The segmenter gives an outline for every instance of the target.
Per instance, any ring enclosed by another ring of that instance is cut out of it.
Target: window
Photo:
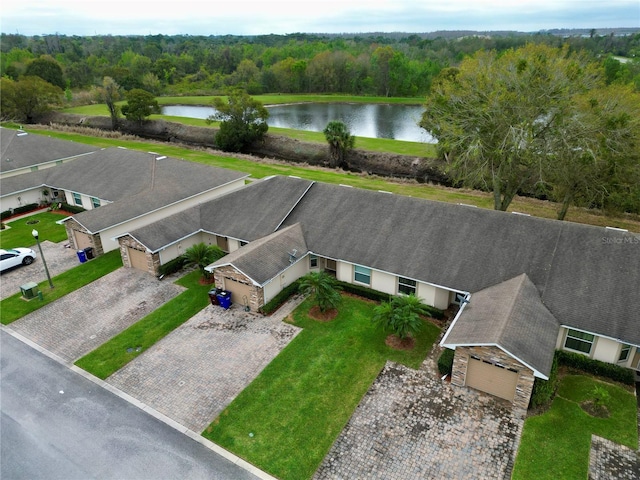
[[[570,329],[568,330],[567,337],[565,343],[565,348],[589,354],[591,350],[594,340],[594,335]]]
[[[623,344],[622,347],[618,360],[618,362],[622,362],[627,360],[629,357],[630,352],[631,348],[631,345],[625,344]]]
[[[100,207],[101,204],[99,199],[94,197],[92,197],[91,200],[93,208],[97,208]]]
[[[401,277],[398,277],[398,291],[407,295],[416,294],[416,287],[417,283],[413,280]]]
[[[361,266],[355,264],[355,268],[354,279],[355,281],[363,284],[370,285],[371,281],[371,269]]]
[[[311,255],[310,253],[309,260],[310,264],[310,268],[317,268],[318,266],[318,257],[315,255]]]
[[[74,204],[82,206],[82,202],[81,195],[78,193],[73,192],[72,194],[73,196]]]

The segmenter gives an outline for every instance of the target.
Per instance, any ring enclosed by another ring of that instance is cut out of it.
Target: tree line
[[[156,95],[206,95],[219,94],[229,87],[241,87],[252,95],[266,93],[334,93],[387,96],[423,96],[427,94],[434,78],[444,68],[457,65],[466,57],[480,50],[506,51],[530,43],[540,43],[555,47],[566,45],[575,50],[585,50],[601,61],[606,61],[608,80],[632,83],[640,90],[640,66],[637,62],[621,63],[614,56],[640,58],[640,34],[619,36],[593,33],[589,37],[578,36],[566,38],[549,34],[470,35],[458,38],[430,37],[425,34],[318,35],[308,34],[249,36],[191,36],[187,35],[113,36],[68,36],[60,35],[28,36],[1,34],[0,75],[15,80],[26,75],[40,75],[46,69],[49,83],[74,92],[90,89],[101,84],[104,77],[110,77],[125,90],[144,89]]]

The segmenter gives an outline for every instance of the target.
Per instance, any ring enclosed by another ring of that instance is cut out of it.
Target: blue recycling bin
[[[231,292],[224,290],[217,294],[218,301],[220,306],[225,309],[229,309],[231,306]]]
[[[87,260],[87,256],[85,250],[78,250],[77,253],[80,263],[85,263]]]

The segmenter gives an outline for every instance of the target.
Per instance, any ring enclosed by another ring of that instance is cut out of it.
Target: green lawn
[[[393,360],[415,368],[419,367],[437,337],[439,328],[427,322],[417,340],[416,348],[410,352],[395,351],[384,344],[385,334],[374,328],[370,320],[375,304],[344,295],[337,319],[326,323],[318,322],[308,318],[309,302],[304,302],[294,313],[294,324],[304,329],[221,414],[202,434],[206,437],[280,479],[307,479],[311,477],[387,360]]]
[[[528,418],[525,423],[512,478],[516,480],[540,480],[544,479],[583,480],[588,477],[588,470],[591,435],[595,434],[634,449],[638,449],[637,412],[636,399],[633,394],[616,385],[602,382],[586,375],[568,375],[562,379],[556,396],[550,409],[543,414]],[[592,398],[591,393],[596,385],[604,386],[610,395],[607,406],[612,415],[608,418],[595,418],[583,411],[579,403]]]
[[[9,228],[0,231],[0,248],[28,247],[35,246],[36,242],[32,234],[33,229],[37,230],[41,242],[47,240],[56,243],[62,242],[67,239],[66,231],[64,226],[54,223],[66,217],[69,215],[51,212],[44,212],[14,220],[9,220],[6,224]]]
[[[43,300],[35,299],[27,302],[23,300],[19,292],[5,299],[0,302],[1,323],[6,325],[76,290],[121,267],[122,263],[119,249],[97,257],[93,260],[81,264],[63,273],[52,278],[54,289],[50,288],[46,280],[40,283],[39,287],[43,294]]]
[[[110,340],[77,361],[75,364],[99,378],[105,379],[142,353],[201,310],[208,304],[209,300],[207,293],[212,285],[200,285],[198,281],[202,275],[199,270],[188,274],[176,282],[188,289],[175,297]]]

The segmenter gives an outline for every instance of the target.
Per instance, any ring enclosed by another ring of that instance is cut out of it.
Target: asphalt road
[[[134,406],[35,350],[5,332],[0,332],[1,371],[0,380],[0,476],[3,480],[26,479],[68,480],[107,479],[225,479],[240,480],[257,478],[245,470]]]

